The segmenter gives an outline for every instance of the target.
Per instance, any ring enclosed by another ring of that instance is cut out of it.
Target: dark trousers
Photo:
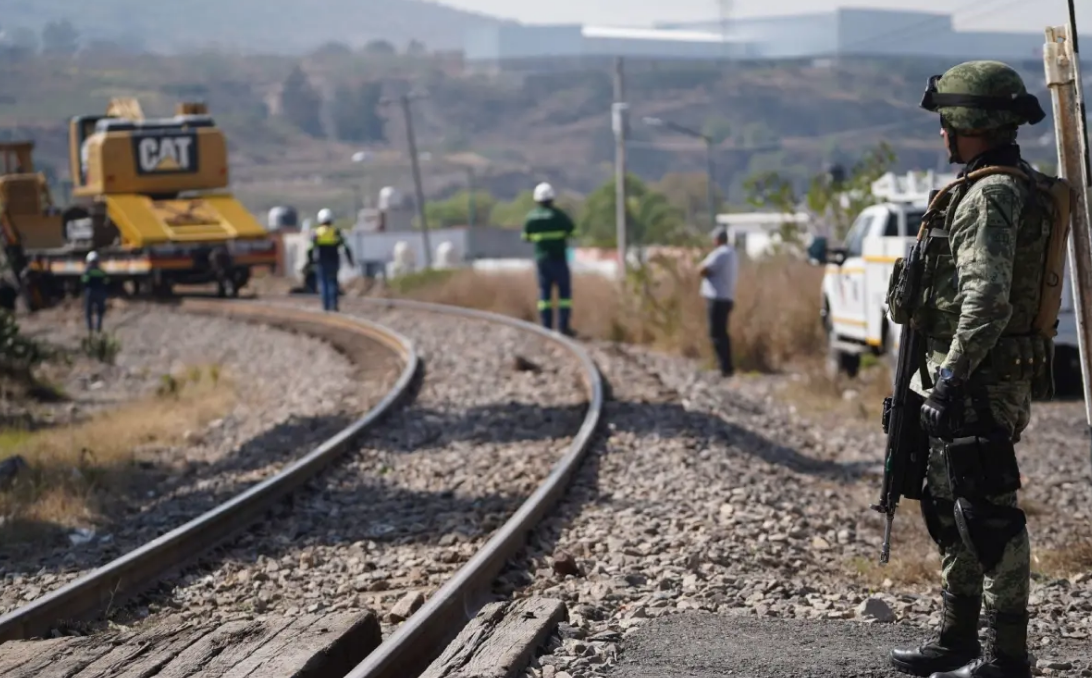
[[[717,359],[721,373],[726,376],[734,374],[734,367],[732,362],[731,343],[728,331],[729,316],[733,308],[733,301],[724,299],[707,299],[707,314],[709,326],[709,333]]]
[[[329,311],[338,311],[338,282],[337,278],[338,266],[320,263],[316,265],[316,278],[324,310]]]
[[[542,325],[549,330],[553,325],[552,291],[556,285],[558,292],[558,321],[559,331],[568,332],[570,328],[570,319],[572,306],[571,291],[571,277],[567,260],[563,258],[544,258],[537,261],[537,268],[539,288],[539,298],[538,307]]]
[[[103,319],[105,312],[107,294],[105,290],[99,290],[89,289],[85,291],[84,299],[85,313],[87,327],[89,332],[101,332]]]

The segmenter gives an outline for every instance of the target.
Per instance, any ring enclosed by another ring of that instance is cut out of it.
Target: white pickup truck
[[[821,289],[821,318],[828,340],[828,370],[855,377],[859,369],[862,355],[869,354],[888,360],[893,368],[897,354],[900,326],[888,321],[885,299],[890,275],[897,258],[904,255],[915,238],[925,210],[925,203],[891,203],[876,204],[865,209],[852,224],[842,247],[830,248],[824,238],[816,238],[809,249],[809,255],[813,262],[827,266]],[[1072,294],[1068,274],[1065,278],[1056,342],[1055,381],[1058,396],[1080,394],[1081,374]]]

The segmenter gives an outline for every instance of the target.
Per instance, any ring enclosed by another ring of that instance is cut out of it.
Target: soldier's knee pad
[[[1006,546],[1024,530],[1026,525],[1026,516],[1022,510],[1014,507],[1001,506],[981,500],[970,500],[962,497],[955,501],[954,514],[956,527],[963,543],[981,565],[984,571],[989,572],[1000,563]]]
[[[960,535],[954,523],[950,522],[954,514],[954,501],[934,497],[927,483],[923,489],[920,506],[926,528],[931,538],[938,546],[943,551],[960,541]],[[947,518],[949,522],[945,522],[944,518]]]

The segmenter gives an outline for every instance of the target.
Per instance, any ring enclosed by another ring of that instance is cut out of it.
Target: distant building
[[[801,231],[806,237],[810,239],[812,219],[806,211],[789,214],[770,212],[718,214],[716,220],[718,225],[725,228],[730,242],[740,253],[749,258],[756,259],[768,254],[774,246],[781,243],[781,230],[789,225]]]
[[[747,60],[824,59],[852,56],[893,57],[923,57],[957,60],[986,58],[1017,62],[1028,62],[1041,59],[1044,36],[1041,31],[1016,33],[955,31],[950,14],[873,9],[842,8],[830,12],[791,16],[733,19],[722,27],[719,22],[664,24],[648,29],[574,25],[499,25],[468,30],[464,39],[466,66],[476,71],[546,70],[618,56],[642,59]]]

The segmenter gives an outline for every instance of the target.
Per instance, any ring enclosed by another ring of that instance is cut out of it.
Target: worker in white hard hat
[[[523,239],[533,242],[537,266],[539,289],[538,307],[542,325],[552,330],[554,310],[551,300],[554,286],[558,289],[557,311],[559,332],[571,336],[570,318],[572,309],[571,278],[567,258],[568,242],[575,232],[574,223],[566,213],[554,205],[555,191],[549,183],[542,182],[535,187],[533,196],[536,206],[526,217],[523,229]]]
[[[324,208],[317,213],[319,225],[312,236],[310,247],[308,251],[308,260],[315,262],[317,280],[324,310],[338,311],[338,273],[340,266],[340,253],[343,249],[350,265],[354,266],[352,253],[345,242],[339,229],[333,225],[333,215],[331,210]]]
[[[99,263],[99,254],[95,251],[91,251],[85,256],[86,264],[85,270],[81,277],[81,282],[84,289],[84,299],[86,323],[89,333],[101,332],[103,319],[105,314],[108,292],[109,278]]]

